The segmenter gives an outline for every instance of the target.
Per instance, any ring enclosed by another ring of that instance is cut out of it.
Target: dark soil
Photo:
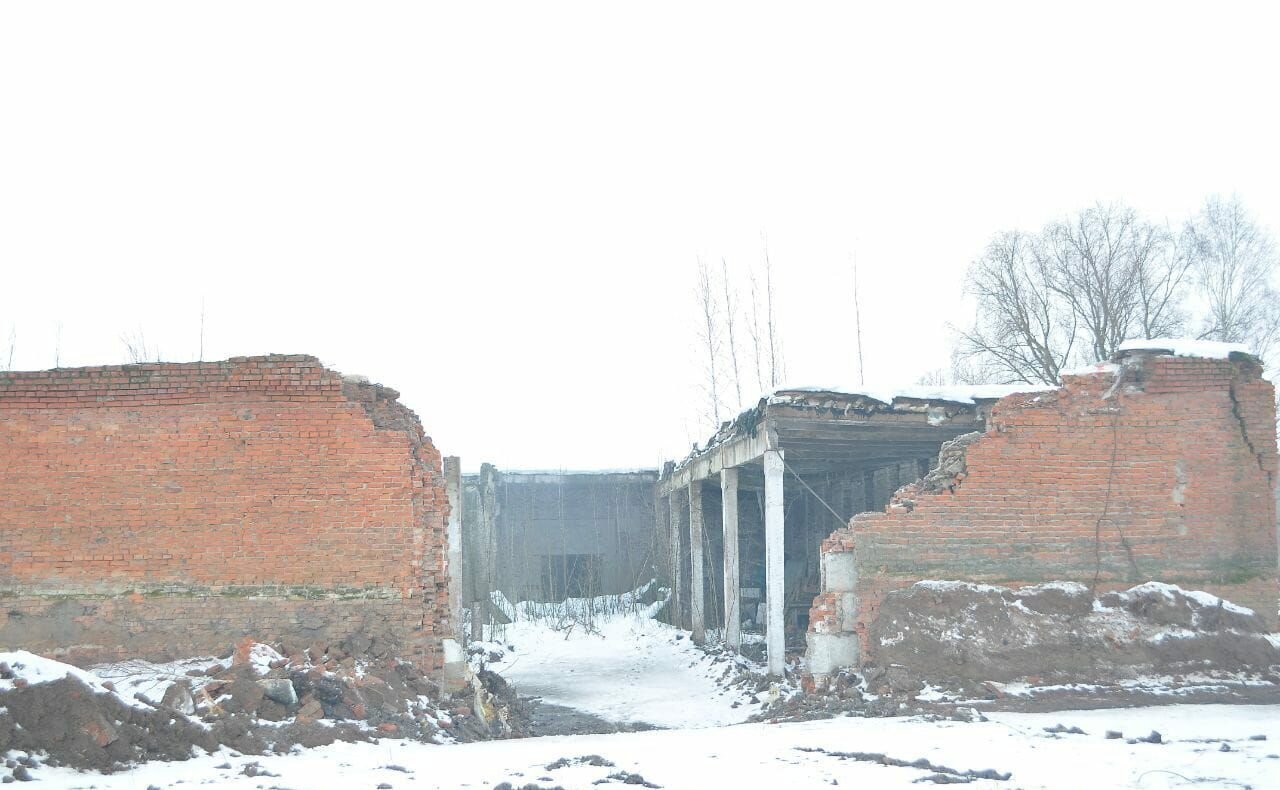
[[[528,698],[525,703],[530,713],[529,728],[529,735],[533,737],[569,735],[606,734],[621,732],[642,731],[656,729],[652,725],[641,723],[617,724],[598,716],[568,707],[546,703],[536,698]]]
[[[1082,586],[1039,586],[1016,590],[960,584],[949,586],[919,584],[887,595],[868,637],[876,662],[885,667],[903,667],[911,677],[946,687],[986,681],[1006,682],[1034,678],[1043,683],[1086,683],[1144,675],[1177,675],[1202,671],[1267,673],[1280,663],[1280,649],[1268,641],[1261,618],[1222,606],[1208,606],[1180,591],[1143,587],[1095,598]]]
[[[0,754],[13,751],[43,754],[43,763],[109,772],[127,764],[155,760],[185,760],[198,753],[225,746],[243,754],[283,753],[295,746],[314,747],[341,741],[411,738],[430,742],[439,732],[431,707],[422,709],[421,698],[428,696],[449,712],[448,720],[439,719],[456,741],[470,741],[529,735],[528,715],[514,691],[501,677],[486,671],[479,673],[482,692],[467,688],[447,698],[412,665],[389,659],[368,666],[379,673],[342,673],[343,666],[333,659],[324,667],[296,667],[281,661],[262,678],[242,660],[210,672],[199,692],[194,719],[164,705],[129,706],[114,695],[95,691],[74,676],[0,692]],[[185,701],[187,712],[192,710],[192,695],[179,693],[166,698]],[[489,720],[476,715],[478,697],[483,697]]]
[[[112,695],[97,693],[77,678],[69,677],[60,680],[34,685],[0,694],[0,753],[15,750],[47,754],[46,763],[109,772],[124,764],[152,760],[185,760],[192,756],[194,748],[209,751],[225,745],[247,755],[287,750],[295,744],[311,747],[338,741],[368,740],[368,736],[352,723],[339,723],[334,726],[295,723],[279,727],[267,727],[244,713],[231,714],[212,723],[207,729],[171,710],[128,706]]]

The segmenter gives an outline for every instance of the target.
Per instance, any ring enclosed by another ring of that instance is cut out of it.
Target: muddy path
[[[569,707],[543,702],[539,697],[529,697],[523,699],[526,710],[530,712],[529,727],[531,737],[571,735],[605,734],[651,730],[658,728],[644,723],[615,723],[599,716]]]

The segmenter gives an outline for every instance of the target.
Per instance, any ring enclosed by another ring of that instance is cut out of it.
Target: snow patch
[[[1180,338],[1130,339],[1120,344],[1117,351],[1164,351],[1176,356],[1212,359],[1228,359],[1232,353],[1253,354],[1246,344],[1220,342]]]
[[[779,387],[768,398],[769,403],[785,403],[789,401],[786,393],[828,393],[845,396],[861,396],[889,405],[899,399],[952,402],[972,405],[983,400],[997,400],[1017,393],[1031,393],[1056,390],[1057,386],[1047,385],[962,385],[940,386],[918,385],[884,385],[880,386],[864,385],[824,387],[814,386]]]
[[[1092,375],[1115,374],[1120,370],[1120,365],[1109,362],[1099,362],[1068,370],[1061,371],[1060,375],[1065,376],[1081,376]]]
[[[162,701],[165,693],[173,683],[184,680],[191,684],[193,692],[211,679],[203,675],[189,676],[187,672],[196,671],[204,673],[216,668],[223,668],[229,665],[229,659],[219,659],[212,657],[200,657],[164,663],[155,663],[142,660],[130,660],[91,666],[89,672],[103,681],[110,681],[120,696],[129,699],[135,699],[135,694],[140,694],[145,699],[157,705]]]
[[[149,705],[133,698],[131,694],[127,696],[106,686],[103,680],[92,673],[62,662],[42,657],[23,650],[0,652],[0,662],[8,666],[14,677],[9,679],[0,679],[0,692],[14,690],[17,686],[16,681],[22,679],[29,685],[37,685],[54,682],[70,677],[75,677],[97,693],[112,695],[130,707],[150,709]]]
[[[1066,593],[1070,595],[1081,595],[1089,593],[1089,588],[1082,583],[1066,581],[1050,581],[1020,588],[1019,593],[1033,593],[1043,591],[1058,591]]]
[[[1249,616],[1255,615],[1254,610],[1238,605],[1204,591],[1188,590],[1172,584],[1153,581],[1149,581],[1120,593],[1121,598],[1126,601],[1131,600],[1137,596],[1150,593],[1160,595],[1170,601],[1175,600],[1175,594],[1180,594],[1184,597],[1192,600],[1206,608],[1216,608],[1220,606],[1226,610],[1238,614]]]
[[[1005,592],[1007,588],[961,581],[943,580],[924,580],[916,582],[914,586],[942,592],[950,592],[960,590],[970,590],[982,592],[1000,594]]]

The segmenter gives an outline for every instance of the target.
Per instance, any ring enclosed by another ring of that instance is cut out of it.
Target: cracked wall
[[[861,513],[823,542],[824,585],[810,612],[811,672],[820,676],[840,666],[876,658],[867,635],[886,593],[925,579],[973,581],[1013,587],[1051,580],[1076,581],[1108,591],[1153,579],[1208,591],[1256,610],[1275,628],[1277,617],[1276,439],[1274,390],[1254,359],[1238,354],[1227,360],[1182,357],[1143,352],[1084,375],[1066,376],[1059,391],[1006,397],[994,407],[987,432],[964,448],[964,459],[945,486],[935,478],[900,489],[883,513]],[[838,558],[841,573],[829,572]]]
[[[440,669],[449,616],[445,556],[445,523],[448,511],[439,455],[414,415],[393,390],[327,370],[312,356],[246,357],[211,363],[133,365],[0,374],[0,647],[19,647],[83,664],[128,656],[159,659],[224,652],[243,635],[300,648],[343,641],[374,654],[395,653],[432,672]]]

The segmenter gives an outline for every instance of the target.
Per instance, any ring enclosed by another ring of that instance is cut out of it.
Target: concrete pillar
[[[670,551],[672,593],[670,605],[673,624],[679,627],[684,627],[682,603],[684,596],[681,568],[682,551],[680,537],[681,511],[682,507],[678,491],[674,490],[669,493]]]
[[[704,579],[703,510],[702,481],[693,481],[688,487],[691,571],[690,581],[691,621],[692,640],[697,644],[705,644],[705,586]]]
[[[721,474],[723,537],[723,565],[725,616],[725,643],[732,651],[739,652],[741,640],[740,585],[739,575],[740,571],[738,539],[738,469],[726,467]]]
[[[465,652],[462,646],[465,640],[464,627],[462,616],[464,595],[463,584],[462,537],[462,497],[460,459],[454,455],[443,459],[443,476],[450,509],[446,529],[446,559],[447,591],[450,629],[442,639],[443,665],[440,681],[443,688],[451,693],[466,687],[468,671]]]
[[[767,609],[766,628],[767,668],[770,675],[782,677],[785,667],[785,610],[784,517],[783,454],[781,450],[766,450],[763,456],[763,463],[765,483],[765,544]]]
[[[443,468],[447,497],[450,507],[450,512],[446,528],[447,544],[447,563],[449,608],[454,637],[460,641],[464,640],[462,614],[464,594],[462,584],[463,568],[461,475],[460,460],[456,455],[443,458]]]
[[[654,499],[655,552],[654,563],[654,572],[659,577],[671,578],[668,542],[670,537],[668,496],[655,492]]]
[[[472,565],[475,569],[474,586],[472,593],[472,611],[471,640],[484,640],[483,626],[490,621],[492,603],[490,594],[494,588],[494,572],[496,561],[496,539],[495,522],[497,511],[496,479],[498,470],[491,464],[486,463],[481,466],[478,483],[478,528],[473,545],[478,553]]]

